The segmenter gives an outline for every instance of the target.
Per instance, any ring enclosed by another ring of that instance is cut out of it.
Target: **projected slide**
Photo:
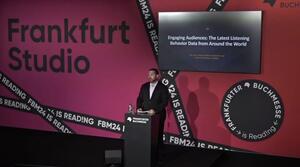
[[[262,11],[242,11],[238,12],[159,12],[159,65],[162,70],[204,71],[209,72],[225,72],[248,73],[260,73],[261,37],[261,31]]]

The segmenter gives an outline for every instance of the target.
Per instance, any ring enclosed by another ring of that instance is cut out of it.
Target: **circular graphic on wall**
[[[259,141],[264,140],[270,137],[276,133],[279,129],[282,123],[284,115],[284,107],[281,99],[278,93],[272,86],[265,82],[258,80],[244,80],[234,84],[228,89],[224,96],[222,101],[221,112],[225,126],[230,130],[232,134],[239,138],[243,140],[252,141]]]

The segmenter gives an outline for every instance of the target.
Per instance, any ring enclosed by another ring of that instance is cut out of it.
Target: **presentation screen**
[[[159,12],[159,57],[158,55],[159,67],[163,70],[201,71],[210,72],[222,72],[245,73],[260,73],[261,45],[261,35],[262,11],[235,11],[233,12]]]

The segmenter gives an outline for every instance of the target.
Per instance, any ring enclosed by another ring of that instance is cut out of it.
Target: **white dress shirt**
[[[150,83],[150,87],[149,92],[150,90],[149,96],[150,94],[150,100],[151,98],[153,93],[156,86],[158,82],[157,80],[156,82]]]

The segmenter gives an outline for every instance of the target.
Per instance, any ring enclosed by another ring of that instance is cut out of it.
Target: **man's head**
[[[150,70],[149,68],[148,74],[148,78],[149,82],[152,82],[150,83],[155,82],[159,80],[159,71],[155,68],[151,68]]]

